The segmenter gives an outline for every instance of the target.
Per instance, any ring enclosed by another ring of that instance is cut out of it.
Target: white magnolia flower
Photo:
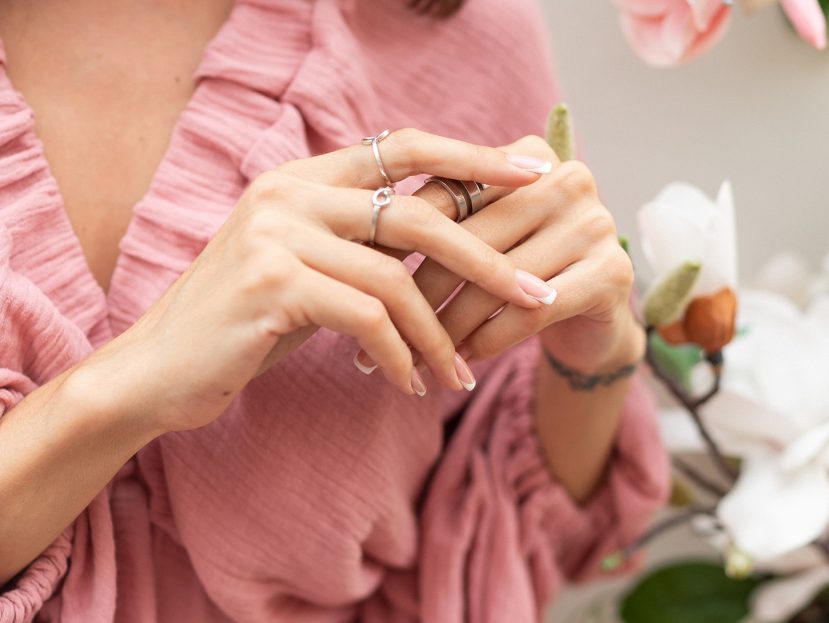
[[[815,564],[791,575],[781,577],[764,583],[752,594],[750,623],[781,623],[788,620],[800,611],[814,599],[829,582],[829,564]]]
[[[724,182],[715,202],[696,188],[684,183],[675,183],[668,186],[651,202],[640,208],[638,219],[643,251],[655,278],[644,300],[643,317],[649,326],[657,328],[663,339],[672,344],[694,343],[708,353],[717,353],[733,338],[736,304],[737,261],[733,198],[730,183]]]
[[[752,282],[752,288],[770,291],[789,298],[800,307],[804,308],[818,296],[829,293],[829,254],[825,257],[822,263],[821,270],[815,271],[811,263],[802,255],[792,252],[784,252],[773,257],[762,265]]]
[[[706,425],[725,453],[743,458],[741,474],[733,489],[721,501],[718,508],[719,519],[735,544],[757,561],[769,561],[810,543],[824,531],[829,521],[829,355],[829,304],[819,298],[805,313],[788,300],[769,292],[749,291],[741,293],[739,324],[748,332],[727,347],[721,392],[702,410]]]
[[[721,186],[716,201],[712,200],[696,187],[685,183],[672,183],[662,190],[654,200],[642,207],[638,214],[638,221],[643,250],[650,267],[655,274],[654,285],[658,285],[673,271],[688,261],[701,264],[701,271],[692,291],[692,296],[713,294],[724,287],[737,288],[737,258],[733,195],[730,182],[726,181]]]
[[[813,273],[806,261],[786,253],[767,262],[753,283],[768,289],[741,291],[738,326],[746,332],[726,347],[721,392],[702,409],[705,424],[725,454],[743,458],[740,479],[717,507],[718,521],[703,534],[712,545],[724,552],[734,546],[751,557],[755,571],[782,576],[764,584],[752,595],[752,623],[777,623],[786,620],[809,603],[829,582],[829,567],[825,554],[809,544],[826,532],[829,521],[829,298],[829,255],[823,262],[820,274]],[[661,419],[663,437],[672,452],[700,451],[704,448],[699,435],[682,409],[669,409]],[[699,366],[696,384],[698,389],[709,385],[707,366]]]

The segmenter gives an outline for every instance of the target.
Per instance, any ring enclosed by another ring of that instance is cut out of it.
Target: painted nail
[[[549,174],[553,168],[553,162],[537,158],[532,156],[508,154],[507,159],[510,163],[522,170],[539,174]]]
[[[423,397],[426,393],[427,389],[422,377],[420,373],[416,367],[413,366],[411,376],[411,385],[413,390],[417,395]]]
[[[454,368],[461,383],[466,390],[471,392],[476,387],[476,380],[472,372],[467,363],[459,353],[456,353],[454,357]]]
[[[546,305],[551,305],[554,301],[557,295],[556,290],[550,287],[545,281],[530,273],[517,268],[516,273],[517,281],[522,290],[530,297]]]
[[[376,370],[378,366],[364,351],[360,350],[355,355],[353,359],[353,363],[358,370],[367,375],[369,375]]]

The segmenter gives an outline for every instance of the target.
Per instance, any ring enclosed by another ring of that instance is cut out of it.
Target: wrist
[[[594,322],[587,330],[580,332],[579,340],[562,339],[559,333],[548,335],[542,332],[541,339],[543,348],[566,366],[584,373],[597,374],[613,373],[621,367],[637,363],[644,355],[646,344],[646,333],[629,308],[626,306],[613,321],[600,323]]]
[[[82,423],[88,430],[116,435],[129,445],[134,446],[136,451],[154,439],[167,431],[162,422],[152,416],[152,410],[147,408],[141,385],[134,376],[126,372],[127,368],[109,359],[105,353],[97,352],[67,372],[59,390],[68,403],[78,406]]]

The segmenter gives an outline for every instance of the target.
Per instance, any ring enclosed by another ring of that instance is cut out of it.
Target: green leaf
[[[655,327],[670,324],[679,319],[684,311],[692,291],[701,271],[701,263],[688,261],[678,266],[650,291],[644,303],[644,312],[645,320],[648,326]]]
[[[620,244],[625,252],[630,256],[630,245],[629,238],[624,235],[619,235],[618,239]]]
[[[566,104],[561,103],[556,105],[552,110],[549,116],[546,137],[547,141],[556,153],[561,162],[566,162],[575,158],[575,146],[572,125],[572,121],[569,109]]]
[[[748,614],[749,595],[762,582],[754,578],[735,580],[727,577],[720,565],[705,561],[689,561],[662,567],[649,574],[623,598],[620,615],[624,623],[738,623]]]
[[[829,18],[829,0],[819,0],[821,8],[826,16]]]
[[[656,363],[660,370],[682,386],[687,391],[691,391],[691,373],[695,365],[704,359],[704,353],[698,346],[690,344],[675,346],[666,343],[658,333],[652,332],[649,338],[649,343]]]

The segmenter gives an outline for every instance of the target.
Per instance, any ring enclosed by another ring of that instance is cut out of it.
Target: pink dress
[[[213,623],[226,622],[535,622],[565,580],[595,573],[602,556],[635,539],[666,495],[667,470],[648,395],[637,379],[626,404],[611,467],[600,491],[582,508],[573,503],[545,467],[530,414],[537,344],[531,339],[497,358],[474,366],[480,384],[473,394],[433,390],[423,399],[404,396],[377,375],[366,377],[352,367],[355,341],[322,329],[309,342],[267,374],[251,382],[223,416],[202,430],[162,436],[132,459],[71,526],[0,595],[0,621]],[[86,264],[35,132],[32,113],[7,79],[0,54],[0,417],[27,393],[128,328],[199,253],[253,177],[278,163],[343,146],[386,127],[412,126],[495,146],[541,130],[547,110],[557,100],[541,16],[531,0],[471,0],[456,17],[443,23],[413,15],[402,0],[239,0],[230,18],[208,47],[198,71],[198,88],[176,126],[169,149],[145,197],[136,205],[108,295],[97,286]]]

